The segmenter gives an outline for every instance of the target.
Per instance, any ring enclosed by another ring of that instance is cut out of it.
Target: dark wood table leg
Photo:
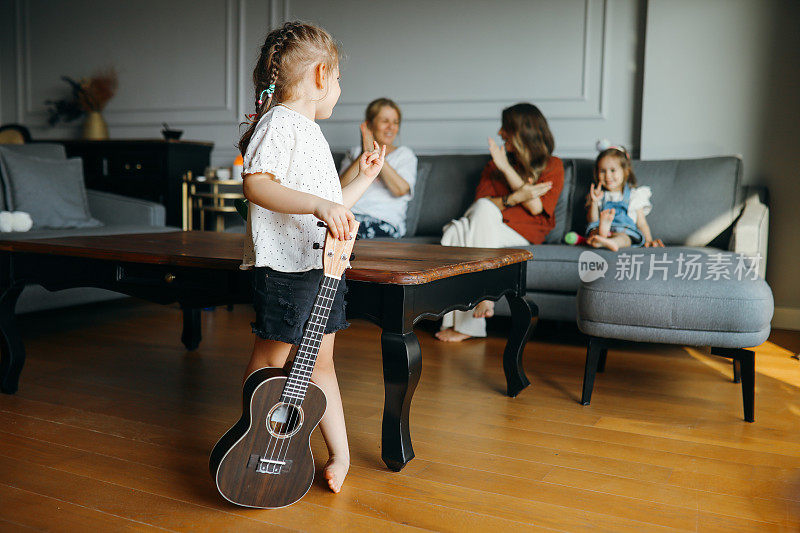
[[[515,397],[530,384],[524,372],[522,359],[525,345],[528,339],[531,329],[532,312],[525,298],[509,293],[506,297],[511,311],[512,325],[504,353],[503,360],[504,370],[507,382],[507,396]]]
[[[16,392],[18,388],[19,379],[25,360],[25,349],[17,325],[14,311],[17,300],[24,286],[16,285],[5,289],[0,296],[0,333],[2,337],[2,354],[0,358],[0,389],[3,393],[12,394]]]
[[[414,457],[409,426],[409,416],[411,401],[421,373],[422,360],[420,345],[415,333],[411,332],[403,334],[384,331],[381,336],[385,398],[382,428],[382,459],[390,470],[399,471]]]
[[[183,328],[181,340],[188,351],[193,351],[197,349],[201,340],[201,309],[182,305],[181,306],[183,313]]]

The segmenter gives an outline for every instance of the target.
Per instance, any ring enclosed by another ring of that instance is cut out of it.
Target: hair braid
[[[253,72],[255,114],[248,117],[249,126],[240,139],[238,145],[240,152],[244,155],[261,117],[271,109],[276,102],[291,100],[295,94],[307,69],[317,62],[323,62],[331,68],[339,63],[339,49],[329,34],[319,27],[299,22],[287,22],[281,27],[274,30],[269,33],[260,49],[260,53]],[[265,101],[260,97],[274,85],[274,90],[269,93]]]

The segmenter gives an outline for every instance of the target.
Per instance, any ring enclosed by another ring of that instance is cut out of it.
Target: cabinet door
[[[109,151],[103,158],[102,164],[103,168],[101,188],[115,193],[154,201],[163,204],[165,191],[164,184],[164,164],[163,155],[155,152],[139,150],[125,150],[123,151]]]

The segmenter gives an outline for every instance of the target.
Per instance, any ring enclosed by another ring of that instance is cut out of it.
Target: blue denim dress
[[[624,233],[631,237],[632,247],[641,247],[644,243],[644,236],[638,228],[635,221],[628,215],[628,208],[630,201],[631,191],[629,185],[624,186],[622,201],[605,201],[605,194],[599,210],[602,212],[607,209],[615,209],[615,215],[611,225],[611,233]],[[599,227],[599,220],[587,224],[586,235],[588,236],[590,232]]]

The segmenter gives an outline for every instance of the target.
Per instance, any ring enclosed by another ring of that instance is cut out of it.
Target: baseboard
[[[776,307],[772,321],[772,327],[778,329],[800,330],[800,308],[794,307]]]

